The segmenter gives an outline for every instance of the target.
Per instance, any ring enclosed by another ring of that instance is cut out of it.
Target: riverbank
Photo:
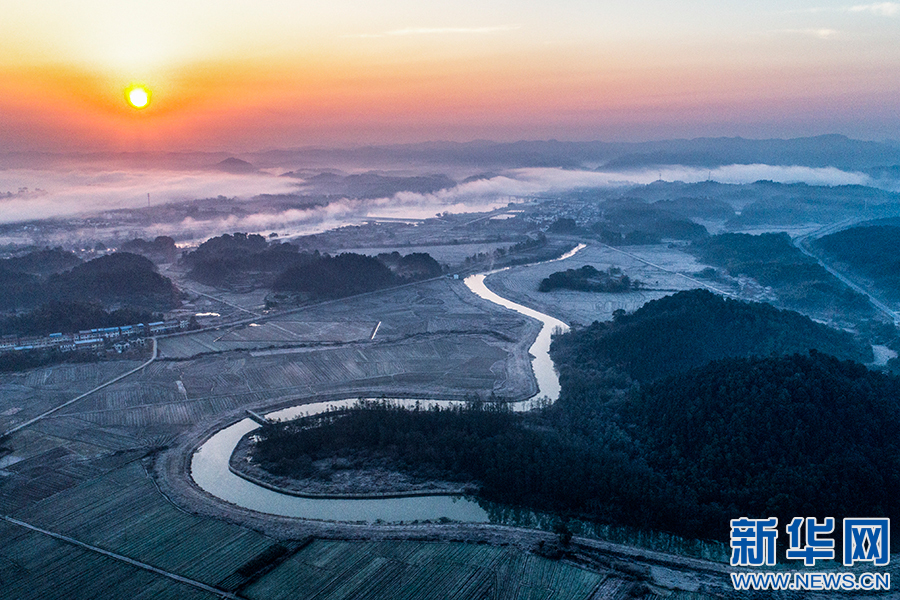
[[[533,553],[558,559],[592,571],[604,573],[614,580],[647,586],[661,596],[667,596],[674,592],[702,593],[702,598],[734,598],[741,597],[732,589],[728,573],[734,569],[722,563],[577,536],[564,544],[557,533],[498,524],[424,521],[402,524],[377,524],[299,519],[263,514],[214,498],[193,484],[186,466],[189,462],[193,436],[186,436],[178,447],[145,459],[147,469],[163,494],[180,509],[189,513],[250,527],[274,539],[288,541],[309,538],[373,542],[383,541],[460,542],[517,548],[522,553]]]

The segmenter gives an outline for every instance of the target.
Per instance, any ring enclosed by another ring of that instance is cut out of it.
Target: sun
[[[127,88],[125,94],[125,99],[130,106],[136,109],[141,109],[145,108],[150,104],[151,94],[149,88],[143,85],[134,85]]]

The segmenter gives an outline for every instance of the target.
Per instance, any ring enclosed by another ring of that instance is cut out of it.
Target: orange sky
[[[745,5],[697,2],[638,2],[629,8],[572,0],[551,8],[534,2],[440,3],[427,7],[399,1],[376,8],[350,0],[313,8],[279,0],[250,5],[239,1],[180,3],[165,1],[135,8],[128,2],[88,0],[70,6],[40,1],[10,10],[11,34],[0,41],[0,150],[238,150],[307,145],[343,145],[451,139],[650,139],[712,135],[783,137],[835,132],[868,139],[900,138],[900,44],[896,44],[900,5],[805,4],[800,2]],[[153,104],[139,112],[125,103],[125,88],[139,81],[153,90]]]

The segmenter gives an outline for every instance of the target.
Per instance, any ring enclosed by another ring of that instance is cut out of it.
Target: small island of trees
[[[620,293],[639,289],[643,286],[640,281],[630,279],[620,268],[611,266],[605,271],[600,271],[590,265],[585,265],[578,269],[569,269],[565,271],[556,272],[541,281],[538,288],[539,292],[548,292],[558,289],[566,289],[591,292]]]

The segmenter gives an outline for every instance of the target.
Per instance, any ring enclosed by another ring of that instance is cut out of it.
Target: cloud
[[[436,212],[464,212],[504,206],[509,203],[533,197],[586,188],[617,188],[651,183],[661,178],[666,181],[701,182],[710,179],[722,183],[741,184],[764,180],[786,183],[806,183],[812,185],[871,185],[871,179],[865,174],[844,171],[834,168],[814,168],[798,166],[753,165],[732,165],[709,169],[686,167],[678,165],[628,171],[578,171],[549,168],[518,169],[493,178],[478,180],[428,194],[401,192],[390,198],[383,198],[364,206],[370,215],[408,217],[417,216],[421,218],[432,216]]]
[[[804,35],[814,37],[825,40],[832,39],[840,35],[840,32],[836,30],[825,28],[811,28],[807,29],[792,29],[780,30],[779,33]]]
[[[900,14],[900,4],[891,2],[885,2],[883,3],[876,3],[865,5],[859,5],[853,6],[847,9],[850,12],[867,12],[882,16],[895,16]]]
[[[519,25],[511,24],[505,25],[478,27],[418,27],[393,30],[378,33],[358,34],[349,34],[341,37],[366,38],[375,38],[403,36],[444,35],[450,34],[471,35],[481,35],[497,33],[516,30],[522,27]]]
[[[717,168],[707,172],[709,177],[713,180],[722,183],[742,184],[763,180],[767,180],[783,183],[805,183],[811,185],[833,186],[842,185],[871,185],[871,179],[866,175],[862,173],[844,171],[833,167],[817,168],[798,166],[777,166],[761,164],[730,165]],[[698,171],[685,171],[685,181],[701,181],[706,178],[697,179]],[[700,170],[699,175],[703,175],[704,171]]]

